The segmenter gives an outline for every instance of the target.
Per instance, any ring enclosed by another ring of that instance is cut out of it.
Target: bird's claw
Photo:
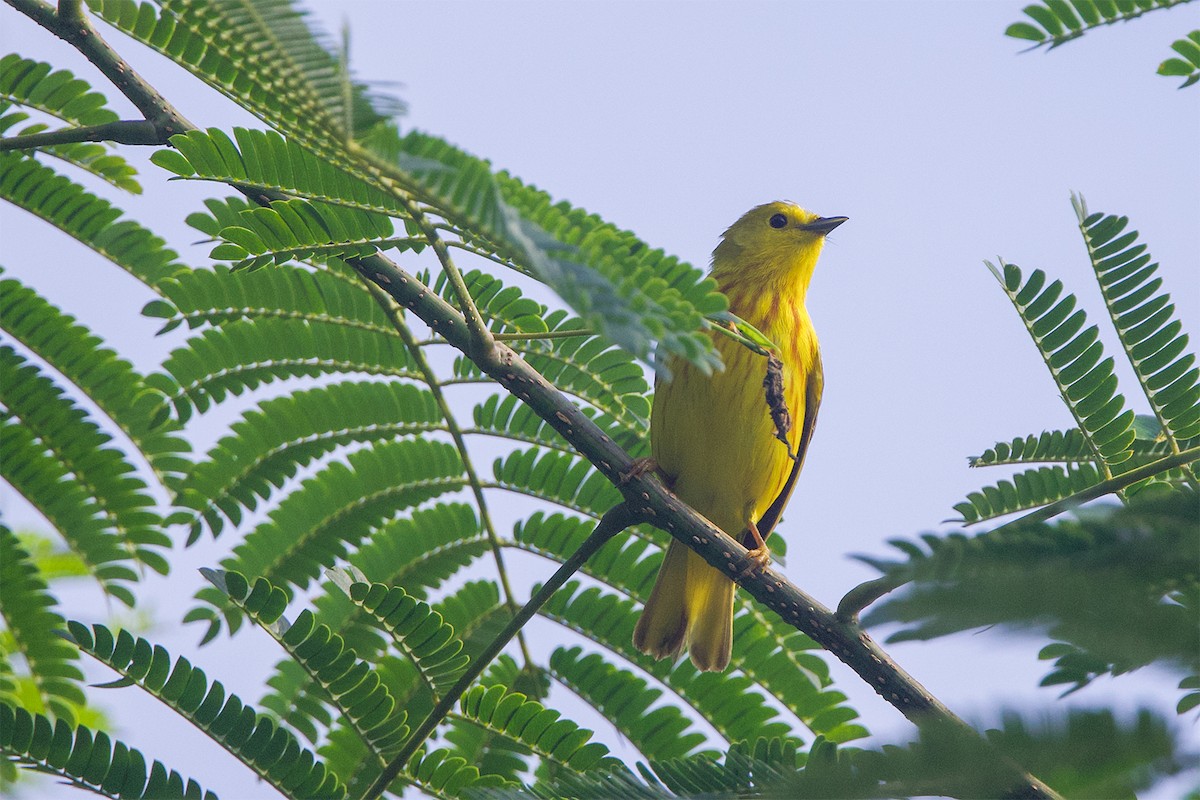
[[[771,555],[769,549],[765,546],[755,548],[747,551],[746,557],[750,562],[735,578],[740,581],[766,569],[771,564]]]
[[[661,471],[656,460],[651,457],[642,457],[634,460],[631,465],[630,469],[619,474],[619,479],[620,485],[624,485],[635,479],[643,476],[648,473],[656,472],[661,475]]]

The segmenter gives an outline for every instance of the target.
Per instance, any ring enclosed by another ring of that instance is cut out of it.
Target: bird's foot
[[[754,547],[747,551],[746,556],[751,563],[736,576],[740,580],[762,571],[770,565],[771,561],[770,551],[755,524],[751,522],[748,527],[748,531],[753,541]]]
[[[666,482],[666,477],[662,472],[656,460],[651,457],[642,457],[634,460],[629,470],[625,472],[620,473],[619,478],[620,485],[624,485],[635,479],[652,472],[656,473]]]

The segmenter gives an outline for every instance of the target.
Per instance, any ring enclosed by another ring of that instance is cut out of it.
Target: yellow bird
[[[668,363],[671,380],[657,380],[651,419],[652,460],[676,495],[728,534],[742,541],[764,567],[770,558],[763,539],[777,523],[795,485],[815,424],[824,381],[817,338],[805,304],[806,293],[827,234],[848,218],[822,217],[787,202],[773,202],[751,209],[726,231],[713,254],[711,274],[730,301],[730,311],[763,332],[779,349],[785,402],[792,421],[785,445],[780,438],[764,390],[768,359],[721,333],[710,333],[724,363],[724,370],[709,376],[679,358]],[[657,658],[675,656],[686,646],[697,669],[723,671],[731,660],[734,582],[682,543],[672,539],[654,587],[633,635],[636,648]]]

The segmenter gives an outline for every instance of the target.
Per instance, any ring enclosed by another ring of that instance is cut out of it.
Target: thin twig
[[[480,517],[490,544],[507,607],[511,613],[517,614],[518,604],[510,583],[502,552],[502,546],[491,517],[483,486],[474,467],[463,433],[443,392],[438,377],[403,317],[403,312],[393,298],[371,281],[362,278],[362,282],[383,310],[425,379],[425,383],[436,402],[447,429],[458,451],[479,511]],[[517,638],[525,665],[532,665],[533,661],[523,634],[518,631]]]
[[[167,143],[158,127],[144,120],[123,120],[94,126],[73,127],[0,139],[0,152],[29,149],[72,143],[108,141],[121,144],[140,145],[161,145]]]
[[[361,800],[373,800],[381,796],[412,756],[422,745],[483,671],[515,635],[568,579],[575,574],[590,557],[616,534],[629,527],[645,520],[628,502],[622,502],[608,511],[585,541],[562,565],[545,584],[540,587],[503,630],[472,662],[468,669],[430,712],[363,795]]]
[[[98,33],[90,24],[79,3],[74,0],[63,0],[58,11],[39,0],[4,0],[44,28],[76,48],[142,113],[146,121],[154,126],[163,142],[172,135],[194,129],[193,125],[123,59]]]
[[[1195,447],[1157,460],[1094,485],[1060,500],[1041,507],[1025,515],[992,529],[989,534],[998,532],[1012,527],[1043,522],[1092,500],[1121,491],[1138,482],[1175,468],[1184,466],[1200,460],[1200,447]],[[911,582],[911,576],[885,576],[865,582],[847,592],[839,604],[837,616],[844,621],[854,621],[862,610],[890,592]]]
[[[520,341],[541,340],[589,336],[595,336],[596,332],[590,329],[575,329],[573,330],[564,330],[522,333],[498,333],[492,335],[496,341]]]

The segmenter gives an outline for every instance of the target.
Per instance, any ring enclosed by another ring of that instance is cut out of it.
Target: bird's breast
[[[652,452],[661,469],[675,480],[674,491],[684,500],[734,537],[751,521],[756,521],[782,490],[794,463],[788,450],[795,452],[804,415],[806,379],[816,360],[817,341],[803,304],[762,294],[743,299],[731,293],[731,311],[760,330],[778,346],[783,369],[784,397],[792,421],[788,446],[779,441],[764,387],[768,359],[724,335],[711,333],[726,369],[709,377],[683,360],[671,363],[673,379],[658,381],[652,415]]]

